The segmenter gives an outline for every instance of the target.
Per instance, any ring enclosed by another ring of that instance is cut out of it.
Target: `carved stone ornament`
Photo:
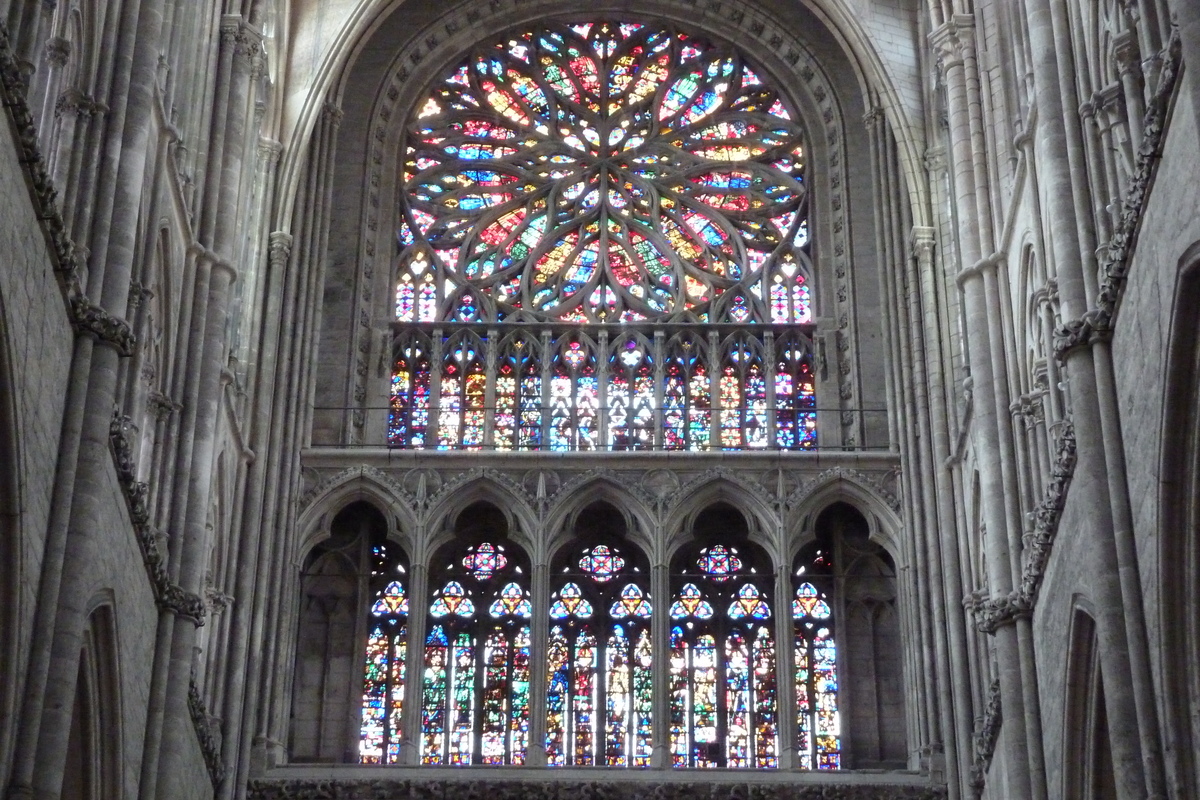
[[[194,678],[189,681],[187,704],[212,785],[216,790],[224,779],[226,770],[221,760],[219,728],[213,724],[213,720],[209,716]]]
[[[976,797],[981,797],[986,780],[986,773],[990,767],[998,740],[1002,719],[1001,694],[999,680],[995,678],[990,685],[984,713],[976,719],[973,741],[974,748],[973,761],[970,773],[970,785]]]
[[[98,341],[111,345],[123,356],[131,356],[136,346],[136,337],[128,323],[120,318],[113,316],[81,294],[71,295],[70,302],[74,326],[80,334],[90,336]]]
[[[1180,31],[1175,27],[1165,50],[1163,67],[1153,94],[1149,100],[1143,122],[1143,137],[1139,146],[1134,171],[1122,204],[1122,212],[1115,233],[1099,256],[1103,277],[1099,290],[1096,308],[1086,313],[1082,319],[1068,321],[1056,332],[1054,344],[1057,358],[1061,361],[1070,350],[1090,344],[1099,333],[1107,334],[1115,321],[1149,192],[1159,165],[1170,103],[1176,87],[1181,63]]]
[[[208,610],[204,598],[185,590],[170,580],[165,557],[159,543],[159,534],[151,526],[148,499],[149,489],[147,484],[136,479],[136,465],[133,458],[133,424],[130,418],[115,412],[110,425],[109,438],[119,485],[122,490],[156,600],[159,606],[191,621],[198,627],[203,625]]]
[[[975,592],[964,597],[963,605],[974,616],[976,628],[981,632],[992,634],[1000,627],[1031,616],[1050,556],[1066,501],[1067,494],[1076,463],[1076,440],[1072,424],[1066,421],[1057,442],[1055,463],[1043,498],[1030,515],[1034,530],[1027,536],[1023,554],[1022,576],[1018,587],[1011,593],[1002,597],[988,598],[985,592]]]
[[[947,796],[945,787],[926,785],[815,783],[810,784],[733,782],[710,783],[631,781],[560,782],[506,780],[497,777],[487,780],[427,780],[377,779],[251,780],[247,797],[251,800],[415,800],[419,798],[433,800],[633,800],[643,798],[658,800],[835,800],[933,800]]]

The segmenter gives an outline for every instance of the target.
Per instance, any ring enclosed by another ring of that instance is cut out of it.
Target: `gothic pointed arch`
[[[817,515],[814,538],[792,558],[791,577],[797,731],[796,745],[800,766],[811,769],[900,768],[908,758],[905,724],[905,681],[896,571],[892,558],[881,546],[871,541],[868,521],[855,507],[843,502],[834,502]]]
[[[357,762],[384,763],[384,751],[398,741],[392,733],[402,694],[389,689],[403,680],[404,641],[402,617],[374,612],[384,596],[398,606],[402,602],[405,558],[400,547],[388,539],[388,523],[380,510],[361,499],[344,506],[331,520],[327,537],[312,547],[305,557],[299,583],[296,647],[289,744],[290,759],[296,762],[321,763]],[[387,586],[396,581],[400,589]]]
[[[732,506],[716,504],[697,515],[689,541],[676,551],[670,561],[669,636],[669,754],[675,768],[778,768],[780,748],[778,660],[775,625],[773,566],[765,550],[749,541],[745,518]]]
[[[494,506],[478,502],[458,516],[454,537],[436,550],[430,571],[426,629],[423,634],[419,759],[425,765],[523,765],[529,757],[532,610],[529,555],[508,538],[503,516]]]
[[[626,536],[624,515],[608,503],[594,502],[576,517],[571,539],[556,551],[551,561],[546,703],[546,753],[549,766],[650,767],[653,750],[653,645],[651,627],[653,609],[648,558]]]

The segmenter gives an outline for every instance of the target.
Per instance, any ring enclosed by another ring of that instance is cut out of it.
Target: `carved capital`
[[[178,616],[189,620],[198,627],[202,626],[207,613],[207,609],[204,599],[197,595],[186,590],[174,583],[169,583],[161,587],[158,601],[159,606],[174,613]]]
[[[46,60],[50,65],[61,67],[65,65],[68,61],[72,52],[72,43],[68,40],[62,37],[54,36],[47,40],[44,47],[44,52]]]
[[[939,66],[943,74],[950,68],[962,65],[966,59],[974,57],[974,18],[970,15],[959,13],[929,33],[929,41],[933,45]]]
[[[993,634],[1000,628],[1012,624],[1021,619],[1027,619],[1032,615],[1033,603],[1031,599],[1018,590],[1004,596],[984,599],[977,595],[968,595],[973,601],[968,608],[974,616],[977,630],[984,633]],[[968,602],[964,598],[964,606]]]
[[[912,255],[920,265],[925,266],[931,265],[933,261],[933,254],[936,248],[935,229],[931,227],[919,226],[914,226],[910,233],[910,248]]]
[[[270,234],[269,239],[269,259],[272,267],[283,267],[289,259],[293,242],[293,238],[291,234],[284,231],[275,231]]]
[[[1112,41],[1113,51],[1113,58],[1119,74],[1124,78],[1132,75],[1141,76],[1141,60],[1136,37],[1132,31],[1126,29],[1115,35]]]
[[[340,127],[344,117],[344,112],[340,105],[332,101],[327,101],[324,106],[323,111],[323,118],[335,128]]]
[[[97,341],[114,347],[122,357],[132,355],[136,346],[136,337],[127,322],[110,314],[99,306],[92,303],[85,295],[77,294],[69,298],[73,325],[79,334],[89,336]]]
[[[1054,339],[1055,354],[1059,361],[1065,361],[1066,357],[1075,349],[1088,346],[1095,342],[1106,340],[1111,334],[1112,315],[1107,309],[1099,308],[1087,312],[1079,319],[1068,321],[1055,332]]]

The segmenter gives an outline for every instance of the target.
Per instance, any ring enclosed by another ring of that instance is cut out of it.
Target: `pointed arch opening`
[[[732,505],[716,503],[697,514],[691,538],[671,558],[669,621],[669,751],[674,768],[774,768],[779,766],[779,690],[773,604],[773,570],[767,553],[749,540],[746,518]]]
[[[530,730],[530,660],[532,607],[529,556],[508,538],[507,523],[501,510],[489,503],[479,502],[465,508],[456,520],[454,537],[435,552],[429,574],[430,594],[422,663],[420,760],[422,764],[463,765],[520,765],[527,762]]]
[[[547,669],[546,756],[549,766],[649,767],[653,752],[652,729],[654,665],[651,620],[653,610],[648,559],[627,539],[623,514],[607,503],[596,502],[579,513],[571,539],[556,553],[551,563],[551,589]]]

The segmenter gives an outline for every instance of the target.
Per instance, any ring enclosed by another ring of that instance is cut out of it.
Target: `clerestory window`
[[[478,47],[433,86],[405,128],[395,304],[394,358],[388,440],[393,447],[435,450],[670,450],[813,449],[817,441],[811,338],[812,298],[806,154],[803,133],[786,98],[734,49],[668,26],[598,20],[525,28]]]

